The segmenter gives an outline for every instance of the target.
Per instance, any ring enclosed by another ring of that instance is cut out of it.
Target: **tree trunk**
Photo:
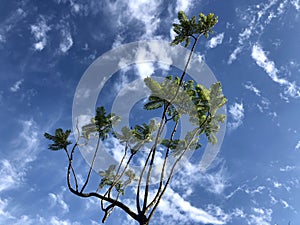
[[[139,215],[139,221],[138,219],[139,225],[149,225],[149,221],[147,217],[144,215]]]

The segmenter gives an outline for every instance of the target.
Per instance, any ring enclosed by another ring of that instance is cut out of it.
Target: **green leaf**
[[[210,88],[210,101],[209,105],[210,105],[211,114],[214,115],[216,114],[217,110],[225,104],[226,104],[227,100],[223,94],[222,91],[222,87],[220,82],[215,82],[217,83],[212,84]]]
[[[67,140],[71,132],[71,130],[66,130],[64,133],[63,129],[59,128],[55,130],[55,135],[51,135],[47,133],[44,133],[44,137],[52,141],[53,143],[49,145],[48,149],[55,151],[63,149],[66,149],[69,144],[70,146],[71,142]]]
[[[117,139],[119,139],[120,143],[130,143],[133,137],[132,131],[127,127],[125,125],[123,128],[122,126],[121,133],[122,134],[120,134],[116,132],[114,134]]]
[[[151,91],[155,96],[160,96],[162,87],[161,86],[157,81],[149,77],[148,77],[144,79],[144,81],[146,85]]]
[[[149,101],[150,102],[148,102],[144,105],[144,109],[148,110],[152,110],[160,108],[165,104],[165,100],[160,98],[161,97],[154,96],[152,95],[148,97]]]
[[[179,11],[178,14],[178,18],[181,23],[188,21],[188,19],[184,11]]]

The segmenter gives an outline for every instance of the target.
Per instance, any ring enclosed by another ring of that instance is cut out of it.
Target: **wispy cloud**
[[[248,82],[243,86],[246,88],[246,89],[252,91],[254,93],[256,94],[254,95],[261,96],[261,94],[260,90],[259,90],[253,85],[251,81],[250,81]]]
[[[287,172],[295,169],[297,167],[288,165],[284,167],[280,167],[279,171],[280,170],[282,172]]]
[[[298,0],[292,0],[291,2],[295,8],[295,9],[299,11],[300,9],[300,1]]]
[[[18,9],[10,13],[6,19],[2,22],[0,22],[0,42],[1,42],[5,43],[7,40],[6,35],[7,37],[7,34],[13,30],[14,30],[15,26],[27,16],[27,14],[20,8],[18,8]]]
[[[220,33],[222,34],[218,34],[217,36],[213,37],[208,41],[207,46],[207,47],[212,48],[214,48],[218,45],[222,44],[224,36],[224,33]]]
[[[187,13],[193,5],[191,0],[177,0],[176,5],[175,12],[177,12],[181,10]]]
[[[106,4],[106,8],[110,13],[111,17],[114,21],[114,24],[118,26],[117,28],[120,29],[129,24],[134,20],[140,23],[144,28],[143,34],[138,36],[138,39],[144,40],[145,39],[149,39],[153,38],[158,27],[160,22],[159,14],[161,13],[162,0],[154,1],[147,0],[143,1],[136,1],[132,0],[126,1],[122,0],[118,0],[113,2],[107,1]]]
[[[12,144],[12,148],[7,158],[0,161],[0,192],[6,190],[17,188],[21,185],[26,174],[27,165],[35,159],[38,152],[39,146],[38,134],[36,124],[32,119],[27,121],[21,121],[22,126],[22,130],[15,140]]]
[[[265,52],[260,45],[256,43],[257,44],[254,44],[252,48],[252,52],[251,57],[255,60],[256,64],[265,70],[265,71],[272,80],[285,88],[284,93],[289,96],[292,97],[296,98],[300,97],[300,90],[298,86],[293,82],[291,82],[284,78],[279,78],[278,74],[279,70],[277,69],[275,64],[274,61],[269,60]]]
[[[47,32],[51,30],[50,26],[47,25],[46,20],[44,17],[40,17],[39,21],[35,24],[30,27],[31,28],[31,32],[34,36],[35,41],[37,41],[34,44],[34,49],[38,51],[40,51],[44,49],[47,43]]]
[[[281,188],[283,186],[282,183],[278,182],[279,181],[274,181],[273,184],[274,187],[277,188]]]
[[[0,42],[2,42],[2,43],[6,41],[5,37],[3,37],[5,36],[0,34]]]
[[[299,0],[290,1],[286,0],[281,1],[275,0],[270,0],[270,1],[252,5],[245,9],[241,10],[236,10],[237,13],[241,20],[250,25],[242,29],[238,36],[238,44],[230,55],[228,60],[228,64],[232,64],[237,58],[238,54],[242,52],[243,49],[248,49],[248,46],[254,41],[250,38],[254,37],[254,35],[259,37],[264,31],[267,26],[276,18],[283,14],[288,12],[287,7],[291,3],[297,10],[297,6],[299,6]]]
[[[200,182],[205,186],[207,191],[218,195],[223,194],[226,187],[229,185],[228,180],[224,166],[221,166],[221,168],[215,172],[211,172],[211,173],[206,172],[200,179],[201,180]]]
[[[242,51],[243,47],[240,46],[238,47],[233,51],[229,57],[228,62],[228,64],[230,64],[237,59],[237,55]]]
[[[61,52],[64,53],[68,52],[73,45],[73,41],[69,28],[66,27],[62,29],[61,32],[62,39],[60,44],[59,47]]]
[[[18,80],[18,81],[14,83],[14,85],[10,87],[10,91],[13,92],[17,92],[20,88],[21,84],[23,83],[24,79],[20,79],[22,80]]]
[[[23,175],[24,177],[24,172],[20,171],[19,172],[19,168],[16,168],[9,160],[5,159],[4,159],[0,161],[0,193],[5,190],[8,190],[13,189],[18,187],[22,181]]]
[[[230,131],[237,129],[238,127],[242,125],[244,117],[244,107],[242,101],[241,103],[237,103],[237,102],[232,105],[229,106],[229,110],[228,111],[231,118],[231,122],[228,122],[228,127]]]
[[[187,201],[182,198],[180,194],[174,191],[173,189],[169,188],[165,195],[164,199],[163,199],[158,207],[158,210],[163,218],[168,217],[170,220],[171,224],[173,224],[172,221],[174,221],[174,225],[180,221],[181,224],[191,224],[192,222],[208,224],[224,224],[227,222],[213,215],[202,209],[196,207],[192,205]]]
[[[258,208],[252,208],[253,214],[251,214],[249,219],[248,222],[249,225],[271,225],[272,215],[273,212],[272,209]]]
[[[58,206],[62,208],[63,212],[65,213],[69,212],[69,208],[68,204],[64,201],[63,197],[66,190],[64,187],[61,192],[56,194],[54,193],[50,193],[48,194],[50,203],[52,208],[53,207],[54,207],[58,205]]]

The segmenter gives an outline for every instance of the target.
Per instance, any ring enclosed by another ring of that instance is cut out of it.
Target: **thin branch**
[[[161,174],[160,180],[159,187],[157,191],[156,195],[153,199],[145,209],[145,213],[154,205],[157,200],[162,188],[164,176],[166,166],[168,157],[169,155],[170,148],[168,147],[166,151],[166,152],[162,169]],[[175,134],[178,126],[179,122],[177,121],[174,127],[170,137],[170,140],[173,140]]]
[[[139,221],[139,218],[137,214],[133,212],[130,208],[121,202],[111,198],[106,197],[96,192],[83,193],[83,192],[76,190],[72,187],[70,180],[70,176],[72,165],[73,155],[75,147],[74,149],[74,146],[69,156],[69,163],[67,173],[67,184],[70,191],[74,194],[80,197],[87,198],[91,197],[95,197],[100,199],[111,203],[120,208],[124,211],[130,216],[137,221]]]
[[[166,115],[168,108],[176,98],[178,94],[183,81],[185,75],[192,56],[196,45],[198,40],[201,35],[199,34],[195,40],[193,44],[192,48],[187,61],[183,72],[181,76],[179,85],[178,86],[174,96],[169,103],[169,100],[165,106],[162,117],[161,122],[162,123],[164,118],[166,118]],[[144,198],[143,207],[143,211],[146,211],[147,205],[148,192],[150,179],[153,165],[154,164],[155,152],[158,143],[158,139],[160,135],[160,130],[159,128],[158,133],[155,142],[153,146],[153,151],[151,160],[148,171],[146,184]]]
[[[119,177],[118,178],[118,173],[119,173],[122,166],[123,162],[124,161],[127,154],[128,146],[127,144],[126,144],[123,157],[122,158],[120,163],[119,164],[118,168],[116,172],[116,174],[113,181],[112,185],[109,187],[108,192],[107,191],[109,198],[110,196],[111,191],[113,188],[121,178],[123,176],[124,172],[123,171]],[[129,159],[126,165],[127,168],[128,163],[129,165],[130,160]]]
[[[113,188],[123,176],[125,173],[132,159],[135,154],[131,154],[124,168],[120,174],[118,177],[118,175],[119,173],[124,160],[125,160],[127,149],[128,151],[128,145],[126,145],[125,150],[125,152],[118,167],[115,178],[112,184],[109,188],[104,195],[105,196],[111,197],[110,195]],[[114,204],[110,204],[108,207],[104,208],[104,204],[102,199],[101,201],[101,207],[105,214],[102,221],[104,223],[108,217],[112,212],[115,206]],[[120,195],[120,192],[118,192],[116,199],[117,201]]]
[[[116,174],[115,178],[112,184],[109,188],[104,195],[105,197],[108,193],[109,198],[110,197],[110,193],[114,186],[115,186],[116,182],[117,181],[115,181],[121,167],[126,156],[127,152],[127,148],[128,148],[127,144],[126,144],[123,157],[122,158],[120,163],[119,164]],[[101,202],[101,208],[104,212],[106,209],[104,208],[104,204],[102,199]],[[97,193],[100,188],[98,187],[96,191]]]
[[[178,163],[184,155],[187,150],[189,149],[190,145],[193,142],[190,142],[187,147],[183,150],[182,154],[180,155],[173,165],[171,169],[171,171],[164,187],[161,193],[157,199],[153,208],[149,215],[148,219],[150,222],[150,220],[154,213],[159,203],[167,188],[173,175],[175,168]],[[192,138],[193,139],[196,135],[198,133],[202,133],[204,129],[204,125],[205,125],[209,117],[211,117],[211,116],[210,112],[208,112],[205,119],[200,125],[195,132]]]
[[[69,154],[67,148],[64,148],[64,150],[68,158],[69,162],[71,161],[72,162],[72,158],[71,158],[75,149],[77,146],[78,145],[77,142],[76,142],[73,147],[71,151],[71,157]],[[74,169],[72,165],[72,163],[71,164],[71,169],[73,176],[75,184],[76,191],[78,191],[78,182],[76,174]]]
[[[87,185],[89,181],[90,177],[94,164],[97,154],[97,153],[99,149],[100,141],[100,137],[98,137],[96,148],[95,152],[94,153],[93,157],[88,173],[87,177],[83,186],[82,187],[80,192],[82,193]]]
[[[109,205],[103,210],[105,214],[102,220],[102,223],[106,223],[105,222],[112,212],[113,212],[115,205],[116,204],[112,203]],[[116,200],[116,202],[119,198],[120,194],[120,191],[117,195]],[[101,201],[103,201],[102,199]]]
[[[175,168],[178,163],[182,158],[186,152],[189,148],[191,143],[189,143],[189,145],[185,148],[181,154],[174,163],[171,169],[169,176],[163,189],[157,200],[157,201],[154,206],[152,210],[149,215],[148,219],[150,222],[150,220],[154,213],[159,203],[167,188],[169,184],[175,170]],[[198,131],[197,130],[194,134],[194,135],[193,139],[196,135],[196,132],[197,134],[200,128],[198,128]]]
[[[166,117],[167,110],[169,106],[170,105],[165,105],[163,113],[161,120],[160,126],[157,133],[155,140],[155,142],[151,150],[153,149],[152,155],[148,170],[147,174],[147,178],[146,183],[144,196],[143,207],[142,211],[145,212],[145,211],[147,204],[149,188],[150,179],[152,170],[153,168],[155,156],[156,149],[158,144],[159,137],[160,137],[166,123],[164,121],[165,115]],[[146,163],[145,163],[146,165],[148,164]]]

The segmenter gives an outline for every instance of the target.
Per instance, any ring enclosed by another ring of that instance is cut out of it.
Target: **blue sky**
[[[142,40],[171,40],[170,30],[179,10],[184,10],[188,16],[212,12],[219,16],[219,22],[215,28],[215,34],[209,39],[202,39],[196,50],[222,83],[224,93],[228,99],[227,108],[228,117],[226,134],[218,157],[206,172],[200,172],[192,163],[177,174],[151,224],[221,224],[278,225],[297,224],[300,220],[300,179],[300,122],[299,118],[300,82],[300,0],[236,1],[196,1],[186,0],[168,1],[82,0],[25,0],[17,1],[1,0],[0,17],[0,128],[0,224],[41,224],[60,225],[101,224],[102,212],[96,199],[81,199],[69,193],[66,187],[65,173],[67,162],[62,152],[51,152],[47,150],[47,142],[43,137],[44,131],[51,132],[57,127],[72,128],[72,103],[77,84],[87,68],[97,57],[122,44]],[[133,224],[119,209],[108,219],[107,224]],[[78,154],[76,164],[83,180],[87,168],[83,158]],[[117,85],[126,84],[126,80],[119,78]],[[135,71],[143,76],[142,72],[150,72],[145,69]]]

